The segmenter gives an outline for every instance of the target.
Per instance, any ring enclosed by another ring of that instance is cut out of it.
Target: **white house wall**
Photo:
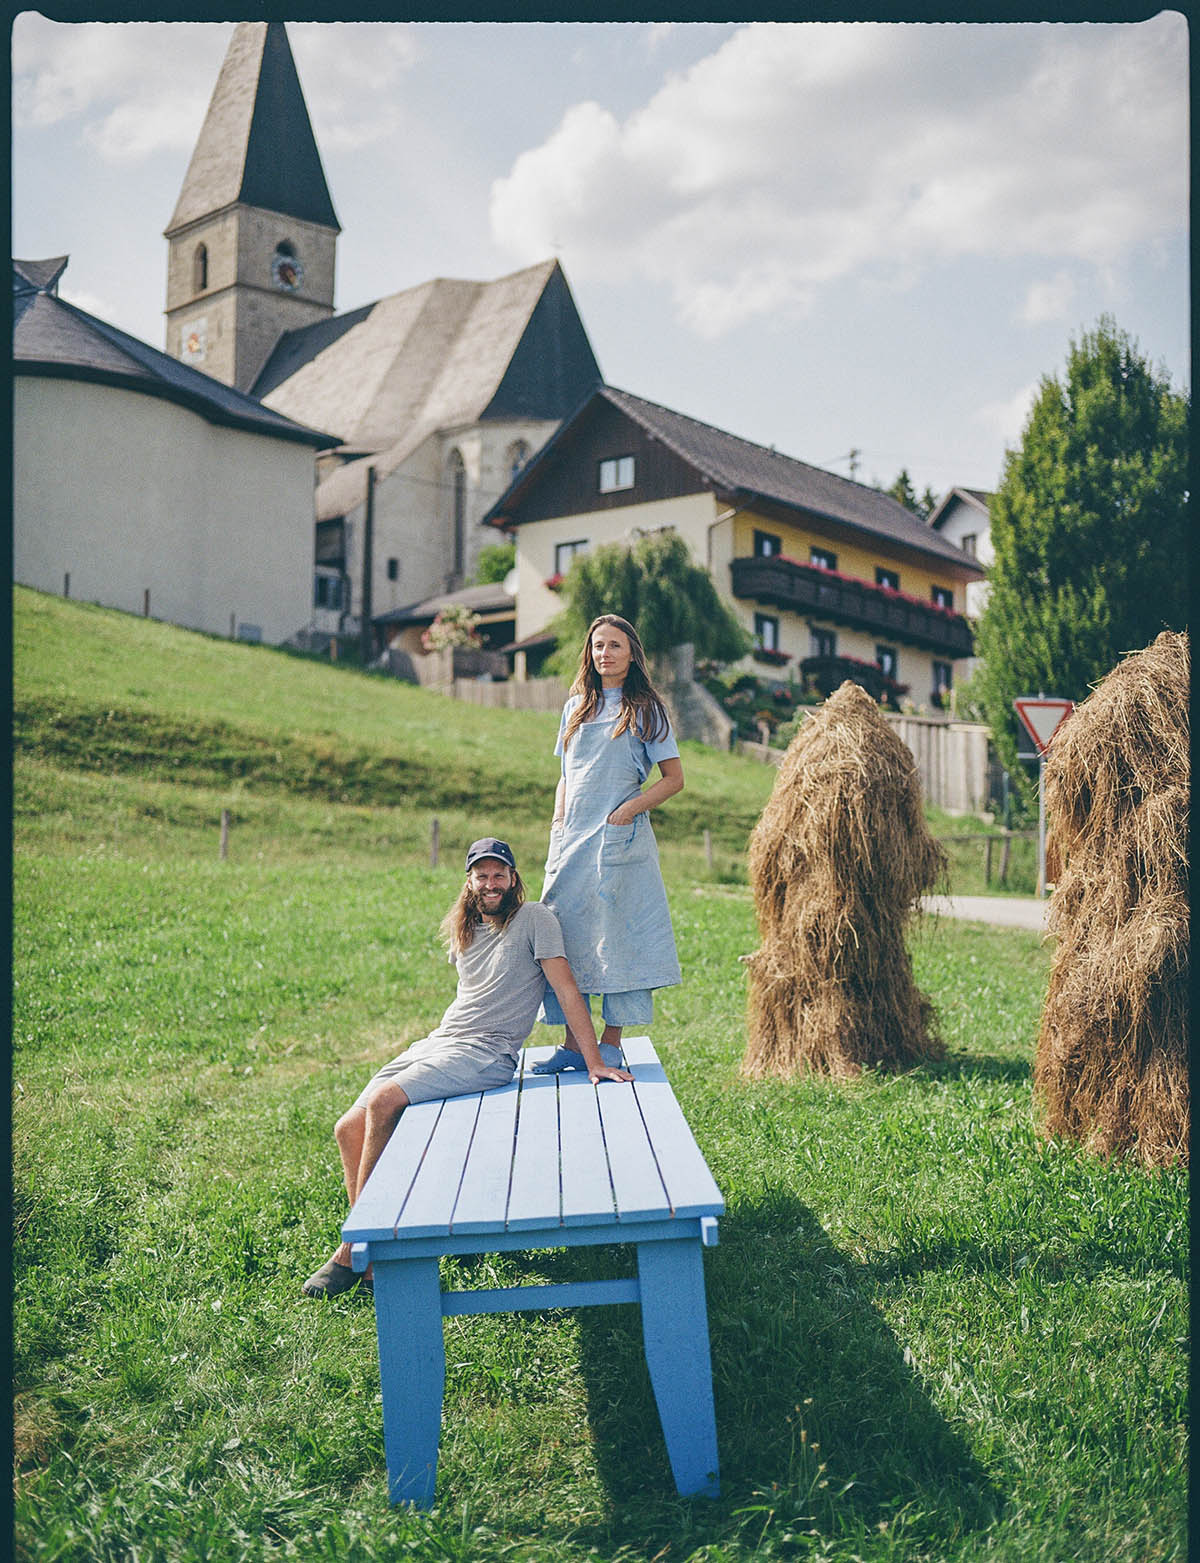
[[[184,406],[122,388],[62,379],[17,375],[14,380],[14,576],[22,584],[60,595],[69,574],[71,597],[141,614],[148,589],[151,617],[226,636],[235,625],[257,625],[265,642],[279,643],[310,620],[312,595],[313,450],[307,445],[211,424]]]

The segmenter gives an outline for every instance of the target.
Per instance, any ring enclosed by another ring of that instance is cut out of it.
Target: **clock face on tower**
[[[276,251],[271,264],[271,274],[273,285],[282,292],[294,292],[298,290],[303,280],[303,268],[298,257],[289,251],[282,248]]]

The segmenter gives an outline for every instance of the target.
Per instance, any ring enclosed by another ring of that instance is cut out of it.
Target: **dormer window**
[[[630,489],[634,486],[635,468],[634,458],[631,454],[619,457],[602,460],[599,464],[599,493],[607,493]]]

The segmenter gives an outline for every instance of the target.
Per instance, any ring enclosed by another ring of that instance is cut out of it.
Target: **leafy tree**
[[[1187,622],[1187,427],[1190,402],[1140,355],[1136,345],[1107,314],[1078,343],[1071,341],[1064,380],[1044,376],[1018,448],[1007,453],[1002,481],[989,507],[994,556],[988,601],[979,625],[976,649],[982,663],[972,685],[992,730],[1000,757],[1028,799],[1035,786],[1016,761],[1017,724],[1012,699],[1039,692],[1080,701],[1125,653],[1143,648],[1164,628],[1183,629]]]
[[[576,557],[561,586],[566,606],[549,627],[560,643],[550,665],[564,676],[574,672],[583,640],[593,619],[603,613],[616,613],[634,624],[648,653],[663,652],[680,643],[693,642],[698,657],[724,662],[738,659],[751,649],[751,639],[726,604],[719,597],[708,572],[694,564],[684,540],[674,531],[662,531],[643,537],[631,548],[615,542]]]
[[[511,542],[486,545],[479,553],[473,584],[478,585],[502,582],[514,565],[516,551],[515,544]]]

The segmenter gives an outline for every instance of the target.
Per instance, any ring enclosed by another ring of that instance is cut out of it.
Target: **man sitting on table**
[[[410,1104],[499,1087],[512,1080],[521,1048],[534,1026],[548,982],[580,1044],[591,1082],[632,1080],[630,1073],[602,1062],[590,1014],[568,965],[555,913],[538,902],[527,902],[510,845],[495,838],[482,838],[471,845],[466,856],[467,880],[456,902],[444,919],[440,929],[459,973],[456,996],[436,1030],[381,1067],[334,1128],[350,1204],[354,1204],[405,1109]],[[329,1260],[302,1285],[304,1296],[329,1297],[349,1290],[361,1280],[351,1268],[348,1244],[341,1243]]]

